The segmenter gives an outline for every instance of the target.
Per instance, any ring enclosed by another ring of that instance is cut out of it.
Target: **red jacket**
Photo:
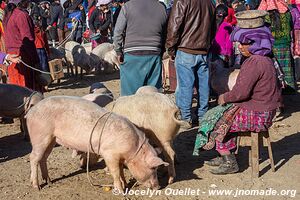
[[[228,8],[228,16],[226,17],[224,21],[231,24],[233,26],[237,24],[237,21],[235,16],[235,12],[233,8]]]
[[[39,28],[40,27],[36,27],[34,28],[35,34],[35,44],[36,48],[45,48],[48,54],[49,54],[49,48],[48,41],[46,33]]]

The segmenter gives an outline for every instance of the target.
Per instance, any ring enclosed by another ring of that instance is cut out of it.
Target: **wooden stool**
[[[244,136],[251,137],[251,150],[249,150],[249,166],[251,166],[252,170],[252,177],[259,177],[259,143],[260,145],[263,141],[263,137],[264,138],[266,139],[269,157],[271,168],[273,172],[275,172],[275,168],[273,156],[271,143],[269,135],[269,133],[268,131],[266,132],[257,133],[253,132],[243,132],[238,134],[237,146],[237,150],[236,153],[237,153],[239,148],[241,136],[242,137]]]

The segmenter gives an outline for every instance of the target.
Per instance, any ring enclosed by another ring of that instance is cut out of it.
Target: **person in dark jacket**
[[[39,15],[41,19],[42,25],[42,29],[45,30],[47,29],[47,23],[48,25],[47,21],[49,20],[50,16],[50,3],[46,1],[41,1],[43,2],[40,2],[38,9],[39,7]]]
[[[115,25],[120,12],[122,7],[124,4],[124,0],[113,0],[111,9],[112,17],[112,30],[114,30]]]
[[[100,44],[108,41],[108,36],[109,30],[111,23],[111,13],[109,9],[108,8],[108,4],[111,3],[111,0],[98,0],[97,5],[96,3],[96,8],[92,13],[89,20],[89,26],[90,30],[92,33],[92,35],[99,34],[100,34],[99,38],[95,39],[97,40],[92,40],[92,48],[94,48],[98,45]]]
[[[50,33],[50,36],[52,40],[56,40],[56,35],[58,35],[59,42],[61,42],[64,38],[64,32],[63,13],[63,9],[60,3],[60,0],[55,0],[50,6],[50,17],[48,23],[48,29]]]
[[[192,122],[191,109],[194,87],[196,87],[198,91],[198,117],[199,122],[208,109],[209,93],[210,95],[209,84],[209,69],[207,63],[207,54],[215,33],[214,19],[215,13],[215,7],[211,0],[191,0],[189,1],[179,0],[174,2],[170,15],[168,24],[166,46],[169,55],[171,59],[175,59],[176,72],[177,76],[177,86],[175,94],[176,98],[176,105],[180,108],[182,119],[187,122],[185,129],[192,128]]]
[[[76,29],[74,31],[71,39],[80,43],[81,43],[82,34],[83,28],[85,21],[85,11],[82,5],[83,1],[84,0],[68,0],[63,3],[64,10],[64,26],[69,24],[70,23],[74,22],[73,24],[78,21]],[[75,17],[71,17],[69,16],[73,14],[77,15],[74,13],[81,13]],[[72,26],[73,29],[73,25]]]

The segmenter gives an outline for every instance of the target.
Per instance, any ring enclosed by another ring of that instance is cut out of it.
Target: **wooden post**
[[[254,177],[258,178],[259,176],[259,141],[259,137],[258,133],[252,132],[251,133],[251,150],[252,154],[251,158],[252,162],[252,177]]]
[[[264,137],[266,138],[268,151],[270,163],[272,171],[273,172],[275,172],[275,168],[273,156],[271,143],[269,135],[269,132],[268,131],[264,133]]]

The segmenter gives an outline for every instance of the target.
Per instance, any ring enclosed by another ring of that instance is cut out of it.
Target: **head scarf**
[[[278,10],[278,12],[282,14],[282,13],[286,13],[288,10],[288,5],[283,1],[285,0],[262,0],[258,8],[258,10],[263,10],[267,11],[272,10]]]
[[[249,29],[244,29],[237,26],[231,34],[230,38],[232,42],[239,42],[243,44],[250,44],[249,51],[251,53],[255,55],[261,55],[263,56],[268,55],[272,52],[272,48],[274,41],[274,39],[271,32],[269,28],[265,26],[257,28]]]
[[[98,0],[97,5],[96,3],[96,7],[98,7],[102,5],[106,5],[112,2],[112,0]]]

